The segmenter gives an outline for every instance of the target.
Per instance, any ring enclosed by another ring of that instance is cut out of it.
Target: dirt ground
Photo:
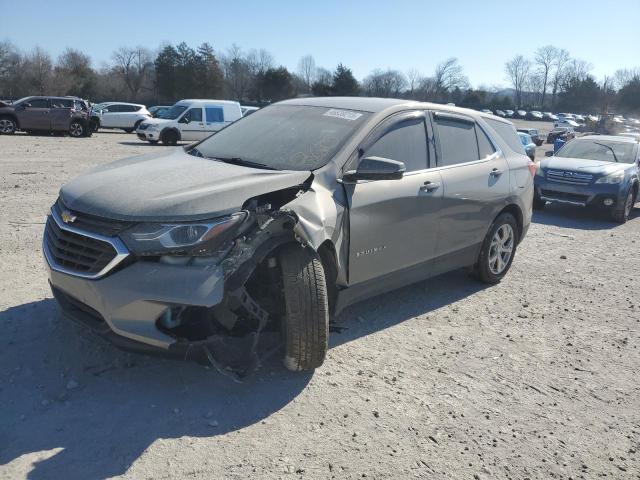
[[[47,284],[41,251],[42,224],[61,184],[94,165],[157,148],[139,142],[133,134],[101,132],[88,139],[0,135],[0,461],[0,479],[100,479],[110,477],[145,479],[399,478],[514,479],[640,478],[640,337],[640,300],[637,292],[640,269],[640,214],[622,227],[581,209],[553,206],[535,215],[532,227],[517,252],[512,269],[501,284],[490,287],[475,282],[459,271],[388,294],[346,310],[338,320],[342,331],[332,333],[326,364],[312,374],[290,374],[274,358],[241,384],[200,365],[125,354],[71,324],[58,313]]]

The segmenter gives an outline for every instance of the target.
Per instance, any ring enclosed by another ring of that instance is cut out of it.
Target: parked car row
[[[6,102],[0,102],[0,134],[12,134],[19,130],[29,133],[66,134],[73,137],[91,136],[91,130],[89,122],[89,102],[77,97],[29,96],[10,103]]]

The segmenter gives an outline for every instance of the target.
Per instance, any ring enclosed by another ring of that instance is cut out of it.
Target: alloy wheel
[[[1,119],[0,122],[0,133],[5,134],[10,134],[14,132],[15,128],[15,124],[12,120],[8,119]]]
[[[497,229],[491,241],[488,258],[489,266],[490,271],[495,275],[500,275],[505,269],[509,263],[513,252],[515,235],[511,225],[505,223]]]
[[[71,136],[76,137],[80,137],[83,133],[83,126],[80,124],[75,122],[70,125],[70,129],[69,132]]]

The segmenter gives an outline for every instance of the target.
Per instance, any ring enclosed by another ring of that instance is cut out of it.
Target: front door
[[[440,235],[437,251],[438,256],[450,254],[479,246],[483,240],[495,216],[503,206],[510,188],[508,165],[503,155],[496,147],[484,130],[471,118],[463,115],[435,112],[432,117],[437,140],[438,169],[442,177],[443,193],[440,227]]]
[[[100,123],[102,127],[107,128],[113,128],[118,126],[118,118],[121,113],[121,106],[117,104],[107,105],[102,111],[102,114],[100,118]]]
[[[35,98],[22,103],[16,111],[20,125],[20,128],[24,130],[50,130],[49,107],[49,102],[47,98]]]
[[[423,112],[402,115],[380,126],[370,143],[364,146],[359,157],[376,156],[401,161],[405,164],[406,172],[401,180],[360,181],[346,186],[349,202],[349,283],[352,285],[421,264],[433,258],[438,234],[438,220],[442,194],[440,174],[429,169],[429,144],[427,140],[425,118]]]
[[[188,109],[179,120],[178,125],[181,132],[181,139],[185,141],[195,141],[203,139],[205,136],[205,131],[203,119],[203,110],[200,106]]]

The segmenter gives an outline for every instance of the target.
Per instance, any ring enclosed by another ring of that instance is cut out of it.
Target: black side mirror
[[[349,182],[360,180],[394,180],[402,178],[406,170],[405,166],[403,162],[393,160],[380,157],[372,157],[364,157],[360,162],[357,170],[346,171],[342,179]]]
[[[555,154],[554,153],[551,149],[550,151],[546,151],[545,154],[546,157],[551,157]]]

